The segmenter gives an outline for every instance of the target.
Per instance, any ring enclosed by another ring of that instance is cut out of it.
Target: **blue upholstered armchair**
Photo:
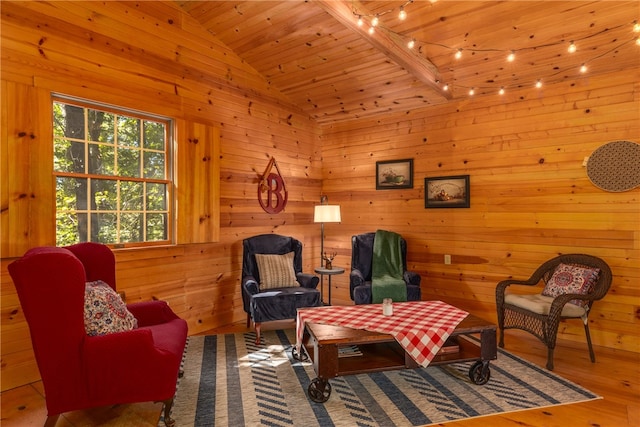
[[[376,233],[371,232],[352,236],[352,256],[350,278],[350,298],[357,304],[370,304],[372,301],[372,289],[371,284],[374,240]],[[407,301],[417,301],[421,300],[421,277],[417,272],[407,271],[406,261],[407,245],[405,239],[401,237],[400,242],[402,256],[403,270],[403,278],[407,286]]]
[[[242,294],[244,310],[247,314],[247,328],[253,320],[256,333],[256,343],[260,344],[260,327],[262,322],[297,318],[297,308],[319,306],[321,303],[320,292],[316,289],[320,279],[314,275],[302,272],[302,243],[294,238],[275,234],[263,234],[243,240]]]

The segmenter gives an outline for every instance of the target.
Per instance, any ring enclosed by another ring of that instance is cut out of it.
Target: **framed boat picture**
[[[425,208],[470,208],[470,184],[469,175],[460,175],[458,176],[430,177],[426,178],[424,183],[425,187]]]

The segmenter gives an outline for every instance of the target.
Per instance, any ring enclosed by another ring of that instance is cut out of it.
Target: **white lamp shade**
[[[316,205],[314,213],[314,223],[324,223],[339,222],[341,221],[340,206],[338,205]]]

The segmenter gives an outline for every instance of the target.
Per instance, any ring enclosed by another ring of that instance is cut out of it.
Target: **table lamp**
[[[322,267],[322,263],[324,251],[324,223],[333,223],[341,221],[340,206],[338,205],[328,205],[326,196],[321,196],[321,204],[315,206],[314,217],[314,223],[321,223],[321,252],[320,250],[321,258],[320,256],[321,262],[320,264]]]

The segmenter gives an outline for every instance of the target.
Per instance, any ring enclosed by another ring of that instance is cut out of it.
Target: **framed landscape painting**
[[[425,178],[425,208],[470,208],[470,186],[469,175],[460,175],[458,176],[450,176]]]
[[[387,189],[394,189],[413,188],[413,159],[402,159],[404,160],[380,161],[376,162],[376,190]]]

